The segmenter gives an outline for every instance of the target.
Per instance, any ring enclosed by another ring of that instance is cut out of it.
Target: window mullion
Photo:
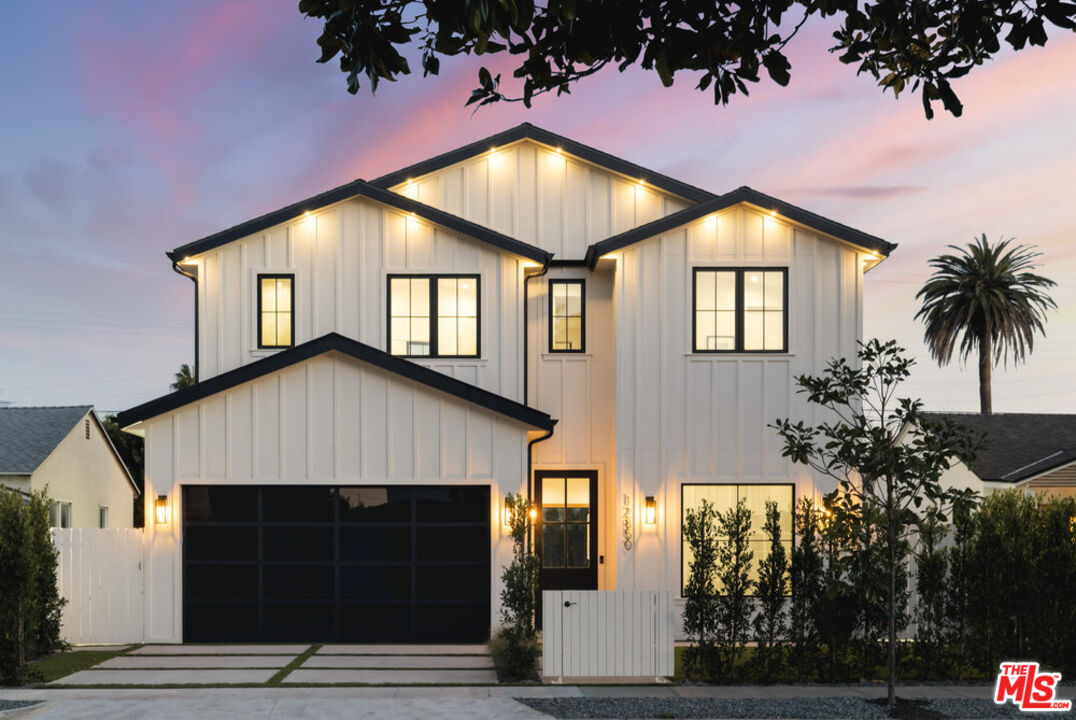
[[[735,347],[737,352],[744,352],[745,343],[744,338],[745,318],[744,295],[744,272],[741,268],[735,271],[735,292],[736,296],[735,319],[735,326],[736,338]]]
[[[436,276],[429,277],[429,304],[428,315],[430,346],[430,356],[435,357],[439,356],[439,347],[438,338],[439,320],[437,296],[439,291],[438,280]]]

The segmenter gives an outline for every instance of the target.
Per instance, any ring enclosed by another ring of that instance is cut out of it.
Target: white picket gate
[[[143,642],[142,529],[53,529],[53,541],[59,553],[58,579],[59,593],[68,601],[63,609],[61,636],[71,644],[102,644]]]
[[[558,679],[578,677],[644,677],[658,679],[674,674],[674,606],[671,591],[618,590],[614,591],[542,591],[542,676]]]

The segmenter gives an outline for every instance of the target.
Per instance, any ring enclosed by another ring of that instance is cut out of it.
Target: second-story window
[[[258,348],[284,348],[294,345],[293,330],[294,304],[294,276],[290,274],[258,274],[258,313],[259,317],[258,330]]]
[[[585,352],[585,286],[583,280],[551,280],[549,284],[550,352]]]
[[[695,268],[693,283],[693,351],[697,353],[718,352],[787,352],[787,268]]]
[[[409,357],[478,357],[480,352],[479,279],[478,275],[389,275],[388,300],[388,346],[391,354]]]

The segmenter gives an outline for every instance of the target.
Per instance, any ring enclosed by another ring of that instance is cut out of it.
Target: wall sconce
[[[170,519],[170,508],[169,508],[167,495],[157,495],[155,503],[155,520],[157,525],[165,525],[169,523]]]
[[[512,509],[506,504],[505,504],[502,511],[502,523],[505,530],[510,530],[512,522],[513,514]]]
[[[538,517],[538,510],[536,506],[532,506],[529,511],[529,517],[532,522],[536,521]]]
[[[648,525],[656,525],[656,507],[655,496],[645,496],[644,515],[644,523]]]

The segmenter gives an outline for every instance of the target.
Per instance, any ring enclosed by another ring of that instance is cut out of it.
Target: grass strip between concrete
[[[304,662],[318,651],[323,645],[319,643],[313,644],[270,678],[266,684],[271,686],[280,684],[292,671],[300,667]]]

